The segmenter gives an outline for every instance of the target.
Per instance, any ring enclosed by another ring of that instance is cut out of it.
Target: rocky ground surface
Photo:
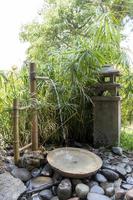
[[[52,169],[47,162],[46,156],[46,152],[26,152],[22,157],[18,167],[14,165],[13,157],[8,155],[3,151],[0,156],[1,163],[0,164],[0,200],[65,200],[77,200],[81,199],[94,200],[133,200],[133,152],[123,152],[120,147],[114,147],[111,151],[104,148],[96,149],[91,148],[88,146],[83,146],[83,148],[87,149],[95,153],[101,157],[103,161],[103,165],[101,169],[94,175],[83,179],[79,179],[65,178],[63,177]]]

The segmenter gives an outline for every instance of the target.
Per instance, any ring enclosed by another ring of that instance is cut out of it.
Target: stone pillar
[[[106,147],[119,145],[120,139],[120,130],[121,124],[120,101],[120,97],[118,96],[96,96],[92,98],[93,102],[93,114],[94,126],[93,137],[94,145],[98,147],[99,146],[106,146]]]

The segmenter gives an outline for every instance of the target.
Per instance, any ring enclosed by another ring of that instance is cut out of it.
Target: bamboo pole
[[[33,145],[32,144],[31,142],[30,144],[28,144],[23,147],[19,149],[19,153],[20,152],[29,148]]]
[[[34,109],[34,105],[36,98],[36,77],[35,79],[36,75],[36,68],[35,63],[30,63],[30,91],[32,102],[33,107],[32,112],[32,123],[31,128],[32,140],[31,144],[32,142],[32,150],[34,151],[38,150],[38,126],[37,111],[35,107]]]
[[[37,76],[35,77],[38,81],[39,80],[49,81],[50,80],[49,77],[45,77]]]
[[[32,108],[31,107],[31,105],[27,105],[29,106],[20,107],[19,110],[22,111],[28,109]]]
[[[14,160],[16,165],[17,165],[20,158],[19,149],[19,103],[18,99],[14,99],[13,102],[13,126],[14,142]]]

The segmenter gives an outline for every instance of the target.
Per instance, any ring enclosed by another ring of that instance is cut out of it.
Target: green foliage
[[[16,98],[22,99],[22,103],[24,99],[24,101],[25,103],[28,98],[27,91],[25,87],[24,79],[24,74],[19,75],[18,74],[15,67],[13,67],[13,69],[7,73],[1,72],[0,77],[0,125],[1,123],[0,129],[0,133],[2,134],[5,141],[5,142],[9,143],[10,142],[12,143],[13,136],[12,133],[12,107],[13,99]],[[26,119],[21,122],[24,123]],[[21,78],[21,75],[22,75],[23,78]],[[22,136],[23,138],[23,133]]]
[[[133,148],[133,128],[129,129],[130,128],[125,128],[122,130],[121,137],[121,146],[125,149],[127,150],[131,150],[132,152]]]
[[[125,68],[127,69],[122,68],[124,69],[120,71],[124,73],[122,73],[121,82],[122,88],[121,88],[122,104],[122,122],[123,126],[127,125],[129,123],[131,124],[133,121],[133,72],[129,69]]]
[[[24,26],[20,36],[24,41],[28,41],[31,45],[28,51],[28,58],[38,63],[44,71],[44,73],[57,82],[61,83],[60,87],[67,91],[75,90],[79,87],[84,88],[93,85],[96,80],[96,72],[99,67],[105,64],[114,64],[122,73],[122,78],[119,80],[122,84],[122,119],[124,124],[126,123],[127,119],[132,117],[133,108],[130,106],[133,102],[131,84],[132,86],[132,76],[127,58],[120,48],[120,42],[124,39],[120,31],[123,29],[122,22],[124,17],[131,14],[130,9],[133,5],[133,1],[127,1],[115,0],[111,1],[105,0],[100,3],[97,1],[81,1],[77,0],[61,2],[61,1],[56,0],[54,1],[50,1],[50,6],[48,10],[44,8],[41,13],[42,19],[42,23],[34,23]],[[66,95],[67,101],[72,93],[70,93]],[[85,96],[89,95],[88,93],[84,92]]]

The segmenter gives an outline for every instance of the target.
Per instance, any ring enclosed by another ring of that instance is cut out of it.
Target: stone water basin
[[[66,177],[75,178],[83,178],[91,175],[97,172],[97,170],[101,168],[102,164],[102,161],[100,157],[99,157],[93,153],[87,150],[76,148],[68,147],[64,147],[66,148],[58,148],[48,153],[47,159],[52,168],[59,172],[62,176]]]

